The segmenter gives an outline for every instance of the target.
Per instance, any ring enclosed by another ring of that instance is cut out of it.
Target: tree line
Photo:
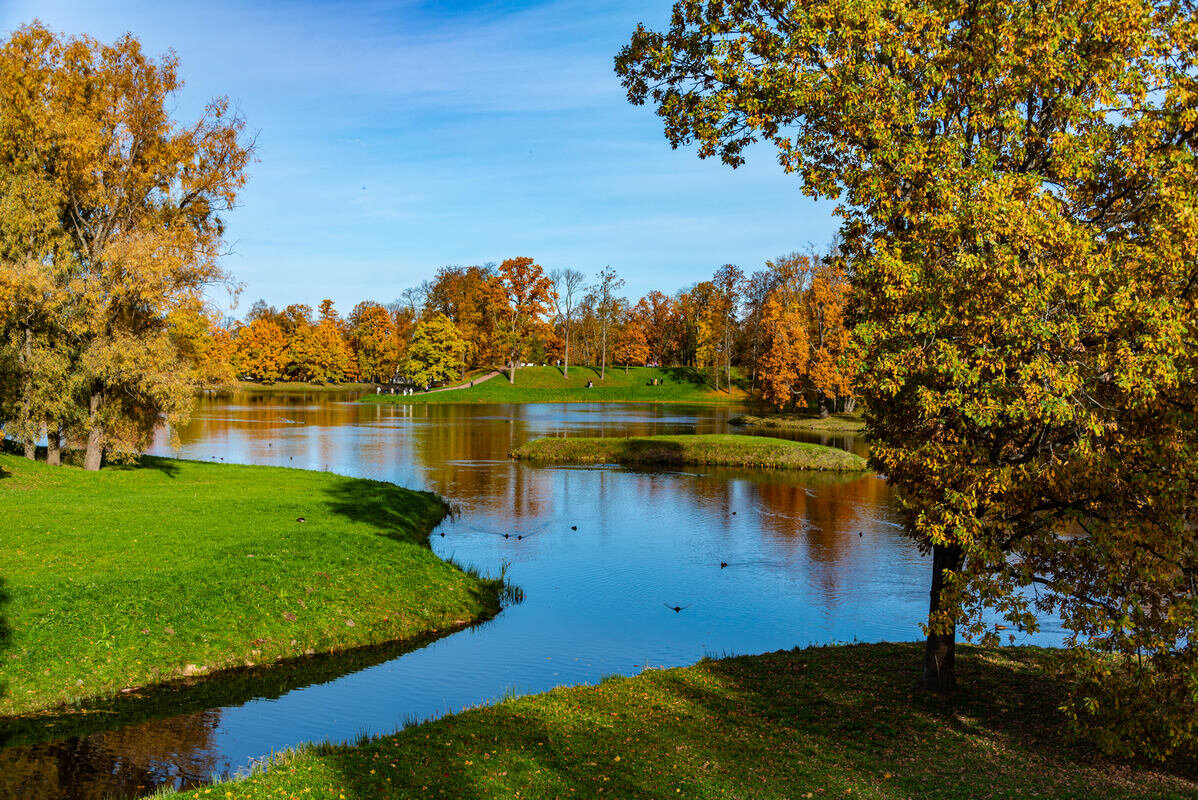
[[[315,310],[301,303],[279,309],[260,299],[241,320],[229,319],[211,330],[214,347],[235,374],[257,381],[297,380],[321,383],[354,380],[381,383],[404,380],[421,385],[449,381],[479,367],[505,368],[514,383],[521,363],[560,364],[566,376],[572,363],[596,366],[602,380],[609,366],[691,366],[703,371],[716,389],[730,390],[736,373],[746,388],[777,408],[814,407],[825,412],[854,409],[853,361],[846,311],[851,285],[842,257],[792,253],[770,261],[750,275],[731,263],[717,268],[712,277],[669,295],[655,289],[634,302],[619,293],[626,281],[608,265],[590,279],[578,269],[546,270],[529,258],[510,259],[498,264],[441,267],[433,276],[386,305],[373,301],[360,302],[343,320],[328,299]]]

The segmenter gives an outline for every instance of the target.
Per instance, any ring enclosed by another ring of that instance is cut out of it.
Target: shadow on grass
[[[146,469],[158,471],[171,478],[176,477],[180,469],[176,460],[167,458],[148,456],[142,456],[136,464],[127,466],[118,464],[110,465],[106,465],[106,469],[135,468]]]
[[[344,478],[336,481],[327,491],[327,505],[332,512],[380,530],[379,535],[397,542],[431,549],[429,538],[432,531],[450,511],[443,499],[432,493],[409,490],[390,483],[362,479]],[[451,565],[475,579],[468,588],[472,600],[484,610],[487,618],[498,613],[504,601],[513,602],[518,596],[518,590],[505,584],[503,578],[488,578],[471,567],[450,561]]]
[[[684,449],[680,442],[670,441],[655,441],[643,439],[628,439],[617,444],[617,460],[621,463],[679,465],[683,463]]]
[[[408,490],[390,483],[363,479],[343,478],[335,481],[327,490],[327,507],[333,512],[355,521],[383,529],[381,535],[399,542],[427,545],[428,535],[448,511],[443,501],[433,493]]]
[[[679,384],[706,387],[710,385],[705,376],[693,367],[663,367],[658,370],[665,375],[669,381]]]
[[[470,711],[355,748],[323,748],[321,757],[347,800],[417,795],[468,798],[524,795],[641,798],[676,796],[785,797],[864,795],[883,798],[930,796],[949,798],[1039,796],[1086,798],[1195,797],[1198,775],[1193,764],[1133,764],[1108,760],[1070,742],[1058,708],[1065,689],[1043,668],[1053,662],[1053,654],[1029,649],[986,651],[967,648],[960,662],[968,688],[952,698],[933,697],[915,689],[921,646],[884,644],[833,647],[707,662],[687,671],[648,672],[641,676]]]

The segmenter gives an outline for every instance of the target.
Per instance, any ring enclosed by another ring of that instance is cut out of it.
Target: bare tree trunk
[[[945,633],[930,632],[927,638],[923,668],[922,685],[925,690],[942,693],[950,693],[956,689],[955,670],[955,621]],[[933,569],[929,611],[931,616],[942,609],[941,596],[943,591],[946,573],[958,571],[963,563],[963,551],[959,545],[933,545]]]
[[[828,407],[828,397],[823,391],[818,392],[819,416],[822,419],[827,418],[831,415]]]
[[[856,404],[856,397],[850,396],[845,399],[844,409],[846,413],[850,414],[854,413]]]
[[[61,444],[62,434],[61,425],[55,425],[49,428],[47,436],[47,464],[57,466],[61,464]]]
[[[568,377],[569,357],[570,328],[568,318],[565,327],[565,347],[564,364],[563,377]]]
[[[102,434],[97,417],[102,397],[101,392],[95,391],[91,394],[89,405],[88,435],[84,463],[84,469],[90,471],[98,471],[101,467],[103,452],[101,444]]]
[[[606,325],[603,325],[601,333],[601,380],[605,380],[606,354]]]

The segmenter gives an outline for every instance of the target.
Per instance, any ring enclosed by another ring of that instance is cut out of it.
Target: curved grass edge
[[[223,682],[367,648],[407,649],[494,617],[515,593],[502,577],[489,578],[433,553],[430,534],[451,511],[448,502],[433,493],[407,490],[390,483],[281,467],[251,466],[145,457],[137,465],[109,467],[97,473],[42,464],[0,453],[0,518],[11,546],[0,560],[0,583],[7,584],[0,605],[0,626],[10,631],[0,645],[0,742],[29,741],[31,727],[48,723],[63,731],[99,710],[111,719],[114,700],[122,718],[156,718],[154,697],[199,688],[199,696]],[[83,550],[80,562],[110,549],[133,564],[116,581],[53,566],[73,557],[51,547],[48,559],[37,540],[53,527],[58,503],[69,504],[78,497],[84,523],[68,519],[60,529],[65,539],[96,539],[94,554]],[[154,562],[169,562],[173,554],[161,545],[187,548],[187,538],[201,535],[219,546],[186,591]],[[114,643],[127,663],[96,667],[64,682],[61,665],[95,652],[94,629],[111,625],[118,606],[124,631],[114,631]],[[78,632],[60,627],[52,634],[25,634],[48,603],[83,622]],[[283,557],[270,547],[293,549],[296,560],[271,573],[256,573],[251,566]],[[213,622],[202,614],[227,610],[224,638],[196,650],[197,641],[212,638]],[[419,604],[404,604],[402,591],[415,582],[428,582]],[[153,546],[135,544],[148,528],[162,531]],[[183,624],[158,614],[178,605]],[[72,596],[71,587],[90,582],[100,587]],[[4,503],[19,494],[21,515]],[[227,602],[230,595],[249,602],[244,606]],[[260,558],[242,557],[248,549]],[[397,570],[389,583],[386,570]]]
[[[958,667],[964,686],[953,698],[919,691],[916,676],[923,645],[915,642],[828,646],[701,661],[693,666],[609,678],[596,685],[557,688],[543,694],[502,700],[351,744],[313,744],[282,753],[246,777],[178,795],[195,800],[216,796],[246,800],[298,796],[388,800],[404,797],[631,797],[752,797],[764,800],[805,797],[948,798],[1043,796],[1066,798],[1180,798],[1198,794],[1198,770],[1193,763],[1137,763],[1105,759],[1072,738],[1060,706],[1067,689],[1056,676],[1060,651],[1030,647],[958,648]]]
[[[808,443],[765,437],[730,434],[689,434],[639,437],[584,437],[570,438],[548,437],[529,441],[511,451],[510,457],[542,463],[660,465],[730,466],[734,467],[855,472],[868,470],[866,459],[841,449]]]

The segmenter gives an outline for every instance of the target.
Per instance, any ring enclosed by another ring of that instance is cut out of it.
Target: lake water
[[[493,620],[398,656],[386,650],[316,661],[287,673],[245,677],[221,699],[186,696],[150,721],[102,732],[0,750],[0,796],[25,799],[137,797],[162,784],[187,785],[236,772],[271,753],[301,743],[392,732],[409,721],[565,684],[593,683],[608,675],[690,664],[703,657],[755,653],[810,644],[916,640],[926,608],[930,564],[901,530],[886,481],[876,476],[693,468],[671,471],[529,466],[506,458],[511,448],[536,437],[728,432],[733,408],[636,404],[452,405],[402,406],[359,404],[337,393],[247,394],[201,400],[175,454],[162,436],[153,453],[203,460],[286,466],[378,479],[436,492],[452,500],[461,512],[433,532],[436,553],[495,575],[502,569],[526,597]],[[1017,643],[1060,644],[1060,627],[1051,625]],[[851,437],[817,438],[808,439],[865,453],[865,443]]]

